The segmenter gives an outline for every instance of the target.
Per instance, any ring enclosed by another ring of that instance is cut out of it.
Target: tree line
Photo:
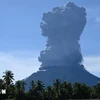
[[[51,86],[45,86],[42,81],[38,80],[36,83],[33,79],[30,83],[30,86],[28,91],[25,91],[25,85],[28,85],[23,81],[19,80],[14,83],[14,73],[11,71],[6,70],[4,73],[4,74],[0,80],[0,89],[6,89],[6,94],[0,94],[0,100],[59,100],[76,99],[100,99],[100,83],[99,83],[96,85],[91,87],[86,85],[87,84],[81,83],[77,83],[79,82],[73,83],[73,84],[66,81],[61,82],[61,80],[59,79],[55,79],[57,80],[53,81],[53,85]]]

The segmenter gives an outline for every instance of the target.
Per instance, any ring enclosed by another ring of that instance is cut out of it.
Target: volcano
[[[27,78],[26,77],[25,81],[27,85],[26,89],[30,88],[29,87],[30,81],[33,80],[35,81],[40,80],[46,85],[52,85],[52,84],[55,79],[59,79],[63,81],[67,81],[72,83],[77,82],[84,83],[90,86],[96,85],[98,82],[98,80],[99,78],[93,75],[87,71],[82,63],[83,59],[81,52],[80,44],[79,43],[80,37],[83,31],[87,21],[86,20],[86,11],[84,7],[80,7],[76,6],[73,2],[69,2],[63,6],[59,7],[54,7],[52,10],[45,13],[43,13],[42,21],[40,24],[42,36],[46,37],[47,39],[46,44],[46,48],[40,52],[40,57],[39,55],[38,59],[41,63],[41,65],[39,69],[40,70],[35,73],[34,73]]]

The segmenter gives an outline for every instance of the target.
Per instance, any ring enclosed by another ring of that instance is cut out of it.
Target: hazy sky
[[[38,55],[39,57],[39,52],[45,48],[46,40],[41,34],[40,24],[42,16],[42,13],[51,10],[53,7],[58,6],[63,6],[68,1],[72,1],[79,6],[82,6],[86,8],[87,12],[87,25],[86,25],[80,41],[82,52],[84,59],[85,68],[92,73],[100,77],[100,44],[99,46],[100,40],[100,0],[0,0],[0,68],[0,77],[2,77],[2,73],[6,70],[10,70],[14,72],[16,80],[25,78],[31,74],[37,71],[40,65],[40,64],[37,59]]]

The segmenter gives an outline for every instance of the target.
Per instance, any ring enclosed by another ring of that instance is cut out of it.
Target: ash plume
[[[86,23],[86,15],[85,8],[76,6],[74,3],[70,2],[65,5],[60,7],[56,7],[52,9],[52,11],[47,12],[43,14],[42,20],[43,20],[40,25],[42,33],[43,36],[47,37],[47,40],[46,49],[40,52],[40,57],[38,57],[38,60],[42,63],[40,69],[40,70],[44,70],[56,67],[66,67],[70,65],[76,65],[81,63],[83,59],[82,56],[79,42],[80,38],[81,35]]]
[[[85,8],[76,6],[74,3],[70,2],[65,5],[61,7],[56,7],[52,9],[52,11],[47,12],[43,14],[42,20],[43,20],[40,25],[42,33],[43,36],[47,38],[46,49],[40,52],[40,57],[38,57],[38,59],[41,63],[41,66],[37,72],[29,76],[25,81],[27,85],[26,87],[25,87],[27,91],[29,89],[29,85],[32,80],[36,81],[40,80],[47,86],[53,85],[52,82],[57,79],[60,79],[61,81],[65,81],[73,83],[78,82],[83,84],[84,83],[89,86],[93,86],[97,84],[98,82],[98,78],[100,81],[100,78],[98,77],[97,77],[86,70],[82,64],[82,60],[83,60],[81,52],[80,44],[79,43],[80,37],[85,26],[86,22],[86,13]]]

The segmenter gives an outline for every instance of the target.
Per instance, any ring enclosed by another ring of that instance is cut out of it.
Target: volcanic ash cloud
[[[46,49],[40,52],[40,57],[38,58],[41,63],[42,63],[40,69],[40,70],[44,70],[56,67],[66,67],[70,65],[79,64],[82,62],[82,56],[80,48],[79,40],[86,23],[86,15],[85,8],[76,6],[74,3],[70,2],[65,5],[61,7],[56,7],[52,9],[52,11],[47,12],[43,14],[42,20],[43,20],[40,25],[42,33],[43,36],[47,37],[47,40]]]

